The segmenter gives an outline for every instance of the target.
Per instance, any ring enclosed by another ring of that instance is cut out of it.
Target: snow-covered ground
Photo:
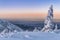
[[[60,40],[60,34],[55,33],[51,32],[52,33],[48,32],[20,32],[16,33],[11,33],[8,35],[1,37],[0,36],[0,40]],[[9,36],[10,34],[11,36]],[[11,35],[11,34],[12,34],[13,35]]]

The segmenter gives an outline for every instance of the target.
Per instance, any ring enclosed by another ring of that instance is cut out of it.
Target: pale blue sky
[[[45,12],[47,15],[48,11],[51,4],[53,5],[54,14],[55,16],[54,17],[55,19],[60,19],[59,17],[60,17],[60,0],[0,0],[0,18],[20,18],[20,17],[24,19],[24,18],[27,18],[30,19],[31,18],[35,20],[35,19],[40,19],[40,18],[43,19],[46,15],[45,15]],[[27,14],[23,14],[21,15],[21,13],[28,13],[28,15]],[[29,16],[29,13],[30,13],[30,16]],[[31,13],[34,13],[34,14],[31,14]],[[5,15],[4,13],[6,13]],[[18,15],[17,13],[19,13]],[[15,16],[13,17],[13,16]],[[34,19],[34,18],[36,18]],[[10,14],[9,13],[10,13]],[[16,14],[15,14],[16,13]],[[38,14],[37,14],[38,13]],[[42,13],[43,13],[43,14]],[[32,16],[33,15],[33,16]]]
[[[16,7],[21,8],[34,8],[37,7],[35,8],[39,7],[43,7],[41,8],[49,6],[49,4],[53,4],[53,5],[58,7],[60,3],[60,0],[0,0],[0,8],[12,8],[10,7],[18,8]]]
[[[28,10],[32,9],[30,10],[41,11],[47,11],[50,5],[52,4],[54,6],[54,10],[59,11],[60,9],[60,0],[0,0],[0,10],[4,11],[5,10],[9,10],[10,12],[10,8],[12,11],[12,9],[16,11],[17,9],[17,11],[20,10],[18,11],[23,10]]]

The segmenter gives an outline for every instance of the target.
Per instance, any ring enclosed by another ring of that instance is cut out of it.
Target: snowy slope
[[[18,33],[14,33],[12,36],[8,37],[3,37],[1,38],[0,36],[0,40],[60,40],[60,34],[53,33],[43,32],[22,32]]]

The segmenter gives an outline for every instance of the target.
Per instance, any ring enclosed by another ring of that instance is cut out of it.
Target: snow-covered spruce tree
[[[52,31],[54,26],[53,21],[53,6],[52,4],[49,10],[48,9],[48,14],[45,20],[43,29],[41,30],[44,32],[48,32]]]
[[[58,29],[58,27],[56,23],[54,31],[57,31]]]
[[[34,30],[32,31],[34,32],[38,32],[39,31],[36,26]]]

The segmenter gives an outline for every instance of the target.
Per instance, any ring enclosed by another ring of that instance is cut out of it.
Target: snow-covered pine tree
[[[32,31],[34,32],[38,32],[39,31],[36,26],[34,30]]]
[[[42,31],[47,32],[52,31],[54,26],[53,21],[53,6],[52,4],[49,10],[48,9],[48,14],[45,20],[43,29],[42,30]]]

